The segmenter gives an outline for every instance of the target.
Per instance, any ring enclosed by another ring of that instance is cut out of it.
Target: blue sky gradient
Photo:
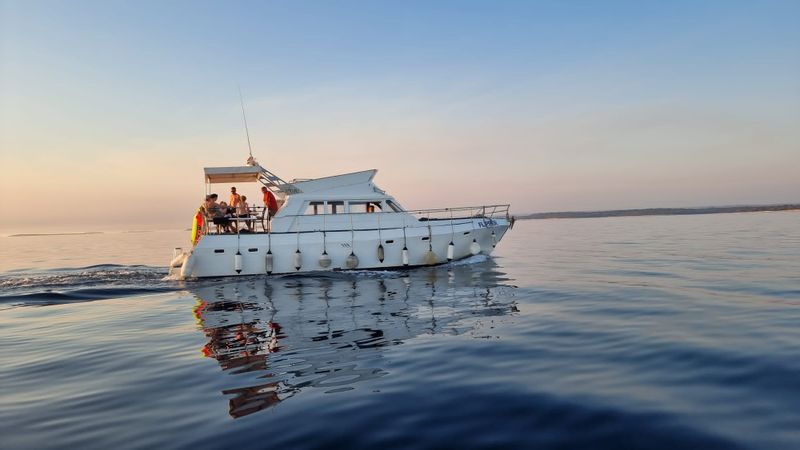
[[[65,224],[114,226],[145,221],[142,225],[167,226],[183,223],[202,195],[202,166],[240,164],[246,156],[236,85],[243,87],[256,156],[286,178],[319,176],[374,167],[380,170],[377,181],[411,208],[511,201],[516,212],[800,201],[800,2],[513,1],[393,2],[26,2],[0,0],[1,164],[13,174],[0,182],[4,192],[24,184],[36,202],[49,203]],[[113,220],[95,208],[135,202],[141,198],[158,198],[156,220],[120,210]],[[53,186],[94,206],[78,215],[61,208],[49,194]],[[0,228],[29,227],[23,219],[3,219]]]

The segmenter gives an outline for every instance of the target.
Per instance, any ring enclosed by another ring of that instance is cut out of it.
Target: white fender
[[[295,269],[299,271],[302,266],[302,255],[299,249],[295,252],[293,259]]]
[[[438,259],[435,253],[431,250],[430,250],[425,254],[424,261],[426,265],[433,265],[437,263]]]
[[[402,250],[402,263],[404,266],[408,266],[409,264],[409,252],[407,248],[405,246]]]
[[[447,253],[447,257],[448,261],[452,261],[454,258],[454,244],[452,241],[448,244]]]
[[[479,243],[474,239],[473,238],[473,242],[470,245],[470,253],[473,255],[477,255],[481,252],[481,248]]]
[[[242,269],[242,256],[241,254],[238,250],[234,257],[234,270],[237,274],[241,273]]]
[[[323,252],[319,259],[319,265],[323,268],[327,268],[331,265],[332,261],[331,257],[326,253],[328,252]]]
[[[385,253],[384,248],[381,243],[378,247],[377,250],[377,257],[379,261],[379,262],[383,263],[383,262],[385,258]]]
[[[358,258],[355,254],[351,252],[351,253],[346,259],[346,267],[349,269],[354,269],[358,266],[359,262]]]
[[[267,274],[271,274],[273,270],[274,260],[273,254],[272,253],[269,249],[265,257],[265,266],[266,272]]]

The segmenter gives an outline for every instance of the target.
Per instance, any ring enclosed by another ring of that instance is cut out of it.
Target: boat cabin
[[[374,184],[373,180],[378,170],[374,169],[314,179],[297,179],[287,182],[253,161],[253,165],[228,167],[213,167],[205,168],[206,195],[210,194],[214,183],[237,187],[239,194],[244,192],[238,187],[245,183],[255,183],[267,187],[277,198],[280,208],[270,222],[266,219],[261,195],[247,199],[251,207],[249,218],[231,218],[239,223],[256,222],[252,232],[290,233],[324,231],[357,231],[418,226],[424,221],[463,219],[479,217],[493,217],[499,214],[507,214],[507,205],[429,210],[408,211],[394,198]],[[221,202],[227,197],[220,197]]]

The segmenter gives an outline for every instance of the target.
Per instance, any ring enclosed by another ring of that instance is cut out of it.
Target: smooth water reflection
[[[519,222],[499,247],[493,260],[397,273],[367,272],[332,276],[222,279],[177,283],[162,279],[166,272],[157,267],[120,265],[106,253],[87,256],[84,236],[64,241],[69,253],[85,259],[81,267],[35,268],[0,274],[0,340],[4,349],[0,369],[0,448],[243,448],[266,442],[277,448],[641,448],[800,449],[800,358],[800,236],[797,213],[683,217],[660,217]],[[151,258],[156,242],[140,247],[141,264]]]
[[[272,407],[308,388],[323,389],[326,394],[352,390],[354,384],[389,374],[382,363],[382,353],[386,347],[397,345],[421,335],[445,334],[487,337],[483,318],[509,315],[518,311],[508,279],[493,261],[479,258],[478,262],[394,272],[340,273],[314,277],[249,278],[244,280],[218,281],[189,289],[197,300],[193,311],[198,324],[208,340],[201,352],[207,357],[216,359],[221,368],[232,376],[235,386],[222,391],[229,399],[229,415],[238,418]]]

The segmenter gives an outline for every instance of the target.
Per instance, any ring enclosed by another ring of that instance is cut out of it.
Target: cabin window
[[[312,201],[314,202],[309,202],[304,215],[316,215],[323,214],[325,210],[324,206],[324,202],[318,201]]]
[[[382,211],[381,202],[379,201],[372,201],[368,202],[349,202],[349,213],[367,213],[380,212]]]
[[[326,214],[341,214],[345,213],[344,205],[344,201],[328,201],[326,207]]]
[[[403,210],[401,207],[394,202],[390,200],[386,200],[386,203],[389,208],[395,212],[402,212]]]

